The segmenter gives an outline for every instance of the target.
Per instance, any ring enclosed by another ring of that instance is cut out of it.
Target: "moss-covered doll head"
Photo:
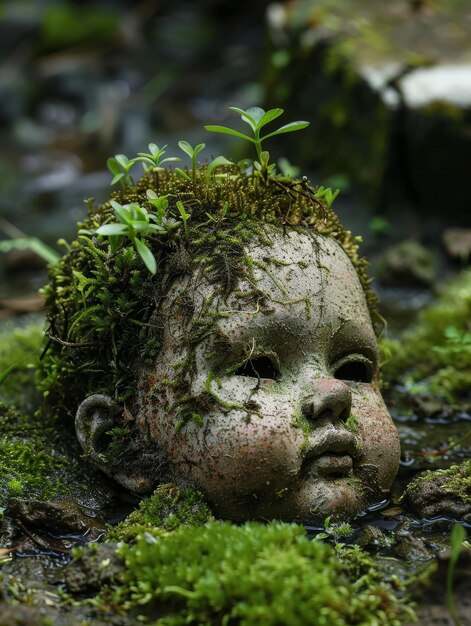
[[[86,456],[130,490],[144,494],[163,481],[194,484],[204,492],[217,515],[234,520],[273,518],[309,522],[331,515],[353,516],[370,503],[382,499],[392,484],[399,462],[399,439],[378,388],[378,353],[371,315],[375,306],[355,240],[341,226],[335,214],[321,202],[306,181],[262,180],[227,170],[227,175],[209,179],[202,167],[200,176],[191,181],[168,172],[148,172],[137,185],[113,196],[113,202],[91,210],[81,235],[52,273],[46,292],[51,343],[44,360],[49,405],[73,419]],[[130,205],[141,209],[158,228],[124,235],[125,228],[101,228]],[[154,275],[146,268],[136,238],[146,244],[158,267]]]

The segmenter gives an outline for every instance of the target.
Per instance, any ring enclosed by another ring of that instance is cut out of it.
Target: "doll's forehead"
[[[244,277],[239,280],[236,288],[229,294],[222,294],[219,285],[209,282],[204,272],[195,275],[176,285],[178,297],[169,299],[169,302],[179,300],[186,307],[186,299],[192,303],[192,323],[204,322],[204,318],[212,317],[213,322],[211,332],[226,336],[236,343],[254,335],[275,338],[280,335],[286,343],[292,341],[300,345],[305,340],[310,342],[320,340],[324,343],[331,343],[331,339],[339,336],[346,345],[348,337],[359,337],[364,344],[370,346],[372,351],[376,350],[376,342],[363,290],[355,270],[346,254],[335,240],[308,232],[292,231],[284,234],[281,229],[266,227],[262,241],[256,236],[246,246],[244,252],[246,256]],[[174,311],[170,319],[177,322]]]

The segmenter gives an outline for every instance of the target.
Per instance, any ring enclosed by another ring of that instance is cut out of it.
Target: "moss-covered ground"
[[[454,280],[443,287],[436,302],[421,312],[415,325],[398,340],[383,340],[382,345],[384,364],[382,371],[384,379],[388,384],[405,384],[412,391],[426,391],[443,398],[456,409],[471,406],[471,270],[464,270]]]

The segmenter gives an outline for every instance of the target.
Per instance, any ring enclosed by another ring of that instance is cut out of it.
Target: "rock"
[[[466,33],[470,17],[469,3],[461,2],[441,6],[420,2],[379,4],[373,0],[339,4],[334,15],[328,0],[319,0],[314,4],[301,0],[294,5],[287,1],[274,4],[267,12],[272,48],[265,71],[265,85],[268,101],[286,108],[295,119],[315,119],[319,122],[313,127],[304,145],[302,139],[294,146],[297,156],[329,176],[336,172],[346,174],[355,184],[363,186],[367,194],[392,209],[398,190],[403,191],[410,201],[420,204],[421,212],[427,219],[422,226],[430,228],[430,214],[452,216],[456,226],[464,221],[469,205],[471,179],[467,174],[471,148],[470,122],[471,102],[471,74]],[[441,180],[446,188],[445,194],[436,192]]]
[[[448,228],[443,234],[443,243],[448,256],[456,260],[469,261],[471,254],[471,228]]]
[[[81,535],[88,533],[87,537],[97,536],[105,531],[106,527],[104,521],[86,512],[82,507],[72,500],[61,500],[45,502],[38,500],[23,500],[16,498],[11,498],[4,514],[14,520],[18,519],[29,528],[34,527],[56,534],[68,534],[72,533]]]
[[[404,536],[399,536],[393,550],[394,554],[401,559],[419,561],[430,560],[435,556],[433,551],[427,547],[423,538],[415,537],[412,535],[406,535]]]
[[[453,410],[445,400],[443,399],[428,393],[423,392],[419,393],[411,394],[410,400],[416,414],[418,416],[422,418],[428,418],[438,416],[445,417],[449,417],[453,414]]]
[[[405,240],[393,246],[387,250],[377,264],[376,273],[378,280],[384,285],[394,287],[430,287],[435,279],[434,258],[430,251],[418,242],[411,240]]]
[[[467,460],[446,470],[436,470],[423,473],[408,485],[403,496],[403,504],[421,517],[428,518],[440,516],[471,523],[471,460]]]
[[[74,560],[64,568],[64,577],[66,586],[69,592],[74,594],[81,593],[85,593],[98,592],[105,583],[117,582],[121,578],[124,566],[122,561],[115,554],[116,548],[116,544],[92,544],[86,549],[82,555]]]
[[[359,545],[361,547],[372,546],[377,546],[382,544],[385,540],[383,532],[378,528],[374,526],[368,525],[361,529],[358,534],[355,540],[355,544]]]

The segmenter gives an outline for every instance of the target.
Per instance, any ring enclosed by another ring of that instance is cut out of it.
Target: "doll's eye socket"
[[[279,379],[279,373],[277,369],[270,358],[266,356],[261,356],[256,358],[250,359],[239,368],[236,370],[235,375],[242,376],[275,380]]]
[[[335,378],[340,380],[367,383],[371,383],[373,379],[373,370],[371,364],[360,360],[352,360],[343,363],[335,372]]]

